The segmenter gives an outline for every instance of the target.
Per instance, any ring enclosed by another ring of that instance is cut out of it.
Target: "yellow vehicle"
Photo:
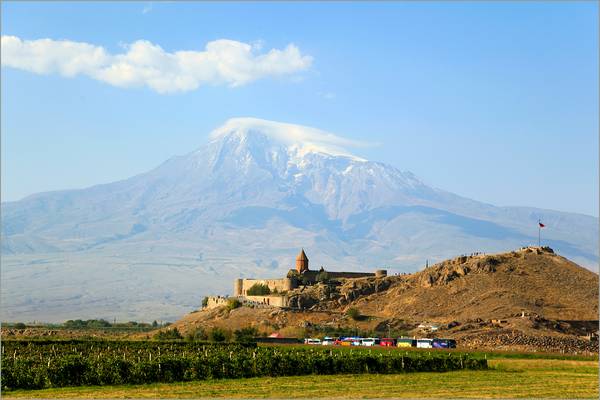
[[[398,338],[396,342],[397,343],[397,347],[416,347],[416,341],[415,339],[407,338]]]

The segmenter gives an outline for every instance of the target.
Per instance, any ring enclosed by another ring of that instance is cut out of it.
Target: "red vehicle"
[[[396,343],[396,340],[392,338],[383,338],[380,340],[380,344],[381,346],[390,347],[395,347]]]

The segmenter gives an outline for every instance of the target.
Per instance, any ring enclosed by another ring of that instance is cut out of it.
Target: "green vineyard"
[[[441,372],[462,369],[487,369],[487,361],[464,354],[438,351],[428,352],[415,352],[393,351],[379,352],[366,349],[346,350],[336,349],[285,347],[258,347],[254,344],[224,344],[220,345],[204,343],[129,341],[3,341],[2,346],[2,390],[27,389],[72,386],[136,384],[230,378],[241,378],[265,376],[276,376],[354,374],[370,373],[379,374],[432,371]]]

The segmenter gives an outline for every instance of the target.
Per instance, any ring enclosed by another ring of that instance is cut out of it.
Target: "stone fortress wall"
[[[279,279],[249,279],[239,278],[234,281],[233,297],[238,299],[244,303],[254,305],[280,307],[289,307],[289,301],[287,292],[297,288],[300,283],[296,277],[289,278],[287,277]],[[304,281],[313,284],[317,282],[317,276],[322,272],[326,272],[330,279],[352,279],[368,277],[372,277],[381,278],[387,275],[387,270],[377,270],[373,273],[361,272],[354,272],[318,271],[309,269],[309,261],[303,249],[296,259],[296,266],[295,271],[297,277],[302,277]],[[270,290],[272,294],[266,295],[251,296],[247,294],[248,290],[256,284],[266,285]],[[208,298],[207,308],[211,308],[226,305],[229,299],[228,297],[212,296]]]
[[[277,292],[279,293],[288,291],[294,289],[296,286],[291,278],[283,278],[281,279],[236,279],[234,282],[234,296],[247,296],[247,292],[252,286],[256,284],[260,284],[268,286],[271,292]]]
[[[218,296],[209,296],[208,299],[207,303],[206,308],[213,308],[228,304],[227,303],[229,298],[228,297]]]

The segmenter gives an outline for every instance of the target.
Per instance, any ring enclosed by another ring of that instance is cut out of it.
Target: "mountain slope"
[[[582,215],[526,208],[499,208],[427,186],[410,172],[403,172],[391,166],[362,159],[344,148],[356,143],[313,128],[249,118],[235,118],[213,132],[207,144],[187,155],[174,157],[149,172],[122,181],[83,189],[36,194],[20,201],[2,204],[3,319],[22,318],[57,320],[86,316],[135,319],[174,318],[196,305],[205,293],[229,293],[232,279],[241,276],[280,276],[287,270],[298,247],[306,247],[312,260],[331,269],[371,269],[384,265],[391,271],[414,271],[424,265],[426,259],[437,261],[461,253],[498,251],[536,243],[536,219],[543,218],[547,225],[544,242],[560,253],[590,268],[597,268],[598,219]]]

